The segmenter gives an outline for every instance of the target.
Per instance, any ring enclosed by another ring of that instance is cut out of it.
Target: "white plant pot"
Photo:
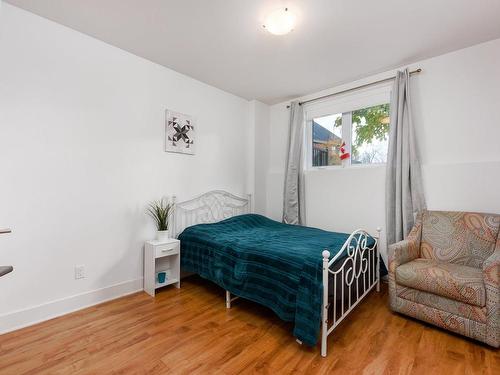
[[[168,230],[165,230],[161,231],[157,231],[156,240],[161,242],[166,241],[169,239],[169,235]]]

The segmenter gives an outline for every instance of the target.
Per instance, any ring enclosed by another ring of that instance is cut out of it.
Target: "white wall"
[[[413,112],[423,167],[424,188],[429,209],[464,210],[500,213],[500,121],[496,113],[500,100],[500,39],[412,64],[411,68],[422,67],[423,73],[412,77]],[[307,224],[336,231],[351,231],[360,226],[373,232],[377,226],[385,227],[384,203],[385,167],[356,168],[349,169],[308,171],[306,175]],[[270,129],[269,168],[266,176],[267,192],[267,214],[276,219],[281,218],[281,208],[286,149],[288,120],[287,102],[272,106],[270,110]],[[305,99],[337,91],[394,75],[394,70],[302,98]]]
[[[248,130],[249,103],[241,99],[57,24],[4,3],[0,23],[0,227],[11,227],[14,233],[0,237],[0,264],[14,264],[15,272],[0,280],[0,332],[108,298],[142,288],[142,249],[144,241],[155,236],[154,224],[144,213],[146,203],[161,196],[175,194],[182,200],[210,189],[221,188],[241,195],[253,189],[248,168],[253,168],[253,144],[242,140]],[[164,112],[167,107],[197,117],[197,154],[192,156],[164,152]],[[74,281],[74,265],[86,265],[86,279]]]
[[[254,193],[254,212],[265,215],[267,206],[267,191],[266,187],[268,163],[269,163],[269,154],[270,140],[268,135],[269,133],[269,106],[256,100],[251,102],[252,114],[251,118],[253,122],[254,136],[254,143],[255,147],[254,152],[254,182],[255,186]]]

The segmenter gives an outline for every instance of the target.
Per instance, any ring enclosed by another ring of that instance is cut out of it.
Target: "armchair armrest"
[[[405,240],[389,245],[388,249],[389,271],[389,297],[390,306],[393,311],[399,311],[398,302],[396,279],[395,275],[397,267],[419,257],[420,255],[420,246],[422,231],[422,226],[423,210],[417,216],[415,223],[412,229]]]
[[[485,260],[482,267],[485,274],[488,274],[489,271],[493,271],[495,267],[496,268],[500,268],[500,238],[497,242],[495,250],[493,254]],[[499,281],[497,276],[495,281]]]
[[[419,244],[415,241],[404,240],[397,243],[390,245],[388,249],[389,255],[389,264],[391,271],[395,271],[396,268],[401,265],[418,258],[419,256]]]
[[[422,220],[423,212],[420,212],[417,216],[415,223],[407,238],[394,244],[389,245],[388,250],[389,268],[389,272],[393,273],[398,266],[408,262],[417,258],[420,256],[420,247],[422,228]]]
[[[498,235],[494,252],[482,264],[483,276],[486,292],[487,325],[487,335],[486,340],[488,344],[498,348],[500,345],[500,232]]]
[[[483,263],[482,267],[484,279],[487,289],[489,288],[500,289],[500,232],[499,234],[496,243],[495,249],[492,255],[489,256]]]

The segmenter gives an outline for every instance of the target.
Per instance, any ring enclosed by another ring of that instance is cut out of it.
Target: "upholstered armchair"
[[[389,246],[389,283],[390,305],[392,310],[424,321],[483,342],[494,347],[500,347],[500,215],[477,213],[433,211],[423,211],[418,215],[414,226],[407,239]]]

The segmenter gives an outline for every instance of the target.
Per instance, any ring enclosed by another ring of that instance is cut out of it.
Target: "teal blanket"
[[[250,214],[233,217],[217,223],[196,225],[187,228],[180,234],[181,246],[181,266],[184,270],[196,273],[236,295],[261,304],[273,310],[282,320],[294,323],[293,335],[306,344],[312,346],[316,344],[320,326],[322,295],[322,251],[328,249],[332,256],[338,253],[349,235],[342,233],[335,233],[313,228],[283,224],[255,214]]]

